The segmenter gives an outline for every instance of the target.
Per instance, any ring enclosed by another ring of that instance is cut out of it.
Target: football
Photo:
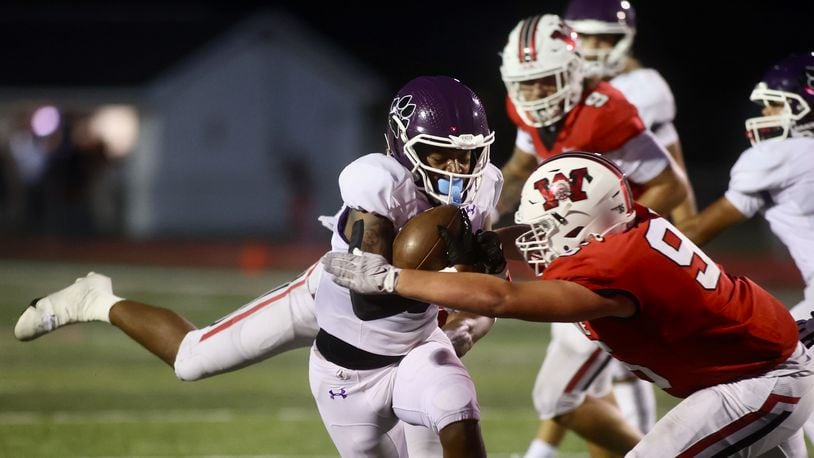
[[[463,217],[458,206],[448,204],[431,208],[411,218],[401,229],[396,236],[393,243],[393,263],[396,267],[413,269],[438,271],[447,267],[447,259],[445,243],[438,233],[437,226],[446,227],[452,236],[459,236],[464,227]]]

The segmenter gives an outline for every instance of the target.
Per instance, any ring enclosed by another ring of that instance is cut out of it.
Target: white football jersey
[[[388,218],[398,230],[413,216],[433,206],[428,197],[416,187],[410,172],[394,158],[381,154],[369,154],[354,161],[343,170],[338,178],[343,205],[337,214],[331,242],[333,251],[348,251],[348,243],[342,234],[349,209],[363,210]],[[403,355],[430,336],[437,327],[437,306],[431,305],[421,313],[400,313],[380,319],[363,321],[354,314],[348,290],[334,283],[331,275],[326,273],[322,278],[315,297],[316,316],[319,326],[330,334],[356,347],[372,353],[383,355]],[[503,181],[501,171],[490,162],[481,178],[480,187],[472,202],[465,207],[474,231],[483,228],[487,216],[497,203]]]
[[[642,120],[648,129],[652,131],[661,144],[665,147],[678,141],[678,136],[673,123],[676,111],[675,102],[670,87],[658,71],[650,68],[640,68],[629,72],[620,74],[610,80],[610,84],[622,92],[625,96],[637,109]]]
[[[785,140],[761,142],[743,152],[731,170],[729,187],[725,196],[744,216],[751,217],[760,210],[768,222],[772,231],[786,246],[808,286],[814,285],[814,198],[814,138],[790,138]]]

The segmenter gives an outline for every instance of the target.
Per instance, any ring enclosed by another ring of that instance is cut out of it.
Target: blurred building
[[[92,223],[76,232],[86,235],[112,232],[140,238],[181,237],[185,238],[259,236],[281,239],[310,240],[321,237],[317,215],[333,213],[341,202],[337,192],[336,177],[344,165],[362,154],[382,149],[382,106],[386,90],[383,80],[291,16],[277,11],[254,14],[146,82],[132,87],[49,87],[0,88],[0,116],[6,126],[3,143],[20,136],[19,121],[21,113],[32,118],[25,156],[34,163],[39,156],[56,157],[52,143],[65,142],[99,146],[108,160],[96,163],[100,170],[78,178],[92,180],[83,196],[82,211],[55,215],[53,205],[45,205],[45,226],[58,233],[72,230],[78,221],[89,218]],[[42,106],[55,108],[57,124],[73,120],[72,131],[34,132],[33,113]],[[67,184],[62,193],[78,184]]]

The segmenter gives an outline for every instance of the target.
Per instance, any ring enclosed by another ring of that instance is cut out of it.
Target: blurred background
[[[394,91],[418,74],[447,74],[461,79],[483,98],[497,139],[492,158],[500,166],[512,151],[515,132],[504,112],[505,91],[498,73],[499,55],[509,31],[520,18],[542,12],[563,13],[566,2],[404,2],[371,7],[335,2],[315,8],[308,2],[169,2],[161,5],[131,2],[78,2],[71,5],[32,1],[4,3],[0,10],[0,60],[5,63],[0,79],[0,222],[4,242],[0,254],[55,256],[77,248],[76,243],[60,244],[59,240],[192,241],[241,241],[241,259],[261,266],[287,249],[265,250],[267,244],[317,245],[316,254],[328,243],[315,217],[333,213],[339,205],[335,179],[342,166],[361,154],[383,150],[384,112]],[[747,145],[742,120],[757,113],[747,95],[769,65],[789,53],[814,48],[810,27],[814,2],[790,0],[709,9],[698,3],[636,2],[638,30],[633,54],[660,71],[670,84],[677,100],[677,125],[699,202],[702,207],[725,191],[729,168]],[[85,244],[83,254],[98,253]],[[143,245],[134,254],[147,255]]]
[[[365,153],[384,150],[384,117],[394,92],[419,74],[445,74],[459,78],[483,98],[496,139],[492,159],[501,166],[511,152],[516,132],[504,112],[505,91],[499,75],[499,56],[509,32],[522,17],[545,12],[563,13],[566,1],[462,2],[391,2],[373,6],[342,2],[162,2],[45,2],[35,0],[0,3],[0,271],[0,376],[0,456],[335,456],[307,388],[307,349],[293,351],[264,364],[192,384],[178,383],[164,365],[106,325],[69,326],[33,343],[16,343],[10,332],[20,310],[30,299],[57,289],[91,269],[110,274],[119,295],[174,308],[202,326],[310,265],[329,245],[316,217],[334,213],[340,204],[335,178],[346,163]],[[709,9],[703,2],[635,1],[639,24],[633,53],[661,72],[671,86],[677,101],[676,124],[701,209],[726,190],[730,167],[747,145],[742,122],[759,111],[748,99],[752,87],[771,64],[789,53],[814,50],[814,1],[726,2]],[[538,424],[528,395],[548,338],[548,326],[503,319],[464,361],[475,379],[484,416],[484,435],[492,456],[512,456],[526,447]],[[791,305],[801,298],[802,279],[783,248],[758,218],[719,237],[707,250],[732,272],[750,275]],[[572,437],[563,448],[563,456],[585,456],[584,446]],[[676,401],[660,394],[660,414]]]

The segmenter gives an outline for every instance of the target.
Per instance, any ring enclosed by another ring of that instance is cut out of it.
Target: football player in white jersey
[[[328,432],[342,456],[397,456],[398,448],[387,434],[399,421],[432,429],[439,434],[444,456],[476,457],[485,455],[479,424],[479,409],[472,380],[456,355],[448,337],[437,326],[438,307],[390,295],[382,297],[360,295],[334,283],[330,275],[323,275],[315,295],[319,329],[310,357],[310,386]],[[332,251],[355,249],[391,256],[393,236],[411,217],[439,203],[459,204],[471,219],[473,229],[482,230],[503,186],[500,171],[489,162],[489,149],[495,135],[489,129],[483,108],[475,93],[458,81],[447,77],[421,77],[410,82],[399,91],[391,106],[386,136],[390,155],[370,154],[350,163],[339,176],[339,188],[343,200],[332,239]],[[489,265],[487,270],[496,273],[506,265]]]
[[[110,322],[172,367],[180,380],[191,381],[238,369],[286,351],[312,345],[318,330],[314,307],[314,298],[322,273],[322,265],[315,263],[293,280],[268,292],[208,326],[198,329],[184,317],[169,309],[120,298],[114,295],[110,279],[104,275],[93,273],[79,279],[71,286],[32,302],[19,318],[14,331],[18,340],[31,340],[67,324],[91,321]],[[479,150],[476,174],[465,173],[451,179],[439,179],[434,183],[443,189],[428,188],[424,198],[401,196],[406,198],[403,219],[411,209],[427,208],[418,201],[465,203],[472,211],[492,199],[496,199],[503,181],[498,170],[488,162],[488,148],[494,137],[489,131],[484,137],[471,136]],[[493,319],[462,313],[453,313],[443,328],[453,345],[458,356],[462,356],[491,326]],[[427,455],[442,450],[436,433],[427,428],[400,424],[389,433],[394,443],[402,444],[405,433],[411,455]],[[382,172],[381,180],[371,180],[383,186],[382,180],[395,179],[389,188],[406,190],[410,176],[424,180],[427,175],[411,165],[409,170],[394,173],[392,163],[389,168],[366,170]],[[465,86],[450,78],[438,78],[461,91]],[[366,163],[374,163],[385,155],[370,155]],[[443,100],[438,92],[445,87],[432,87],[440,104]],[[483,112],[469,111],[461,115],[484,116]],[[437,108],[438,112],[457,108],[453,105]],[[409,145],[423,145],[424,137]],[[424,184],[414,188],[424,195]],[[430,160],[444,155],[428,155]],[[493,197],[483,197],[489,193],[496,193]],[[479,103],[474,95],[471,103]],[[475,206],[476,194],[481,197]],[[407,103],[405,109],[416,104]],[[402,158],[408,153],[399,152]]]
[[[585,72],[588,77],[607,81],[622,92],[627,100],[636,106],[639,116],[658,141],[671,155],[686,178],[686,168],[678,134],[673,123],[675,115],[675,101],[669,86],[657,70],[643,67],[631,53],[636,31],[636,13],[630,2],[618,0],[570,0],[563,19],[579,36]],[[612,375],[614,397],[624,416],[643,433],[647,433],[656,422],[656,402],[652,384],[638,378],[617,361],[609,358],[608,369]],[[560,357],[566,357],[562,352],[590,355],[596,346],[582,338],[574,327],[565,324],[553,323],[551,337],[557,341],[546,356],[550,361],[541,368],[534,392],[535,404],[540,405],[547,403],[544,397],[554,395],[544,389],[544,380],[550,380]],[[544,420],[526,455],[527,458],[544,458],[554,456],[555,451],[566,431],[551,420]],[[692,188],[687,180],[687,196],[683,202],[671,210],[670,216],[675,223],[698,213]]]
[[[769,224],[771,231],[783,242],[801,273],[806,285],[802,301],[791,308],[792,315],[798,320],[811,318],[814,311],[814,201],[811,197],[814,193],[814,52],[789,55],[775,64],[767,71],[751,93],[750,100],[762,106],[762,116],[746,119],[745,127],[752,146],[744,151],[731,169],[729,186],[725,194],[694,217],[677,224],[681,231],[697,244],[704,244],[726,229],[760,213]],[[814,443],[814,419],[810,419],[804,428],[808,440]]]

